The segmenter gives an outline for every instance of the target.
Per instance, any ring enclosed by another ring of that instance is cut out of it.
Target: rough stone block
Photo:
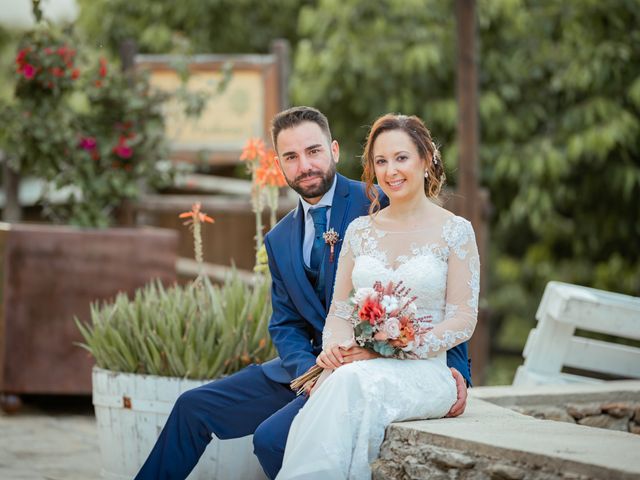
[[[602,411],[616,418],[630,417],[634,414],[634,410],[633,405],[629,402],[609,402],[601,405]]]
[[[559,407],[550,406],[546,407],[540,407],[538,410],[542,418],[549,420],[565,422],[570,423],[575,423],[575,418],[567,413],[566,409]]]
[[[448,469],[450,468],[467,469],[472,467],[475,465],[476,461],[472,458],[466,455],[453,451],[446,451],[440,455],[431,457],[431,460],[438,465]]]
[[[487,468],[487,470],[493,479],[506,480],[521,480],[525,477],[526,473],[523,469],[512,465],[498,463],[492,465]]]
[[[377,460],[372,464],[372,480],[402,480],[404,473],[402,466],[394,462],[390,462]]]
[[[441,470],[438,469],[432,465],[416,464],[409,465],[404,465],[404,471],[408,478],[412,480],[421,480],[425,479],[434,480],[451,480],[449,475]]]
[[[567,412],[573,417],[578,420],[588,416],[600,415],[602,411],[600,403],[594,403],[575,403],[567,404]]]
[[[610,429],[608,430],[628,431],[628,427],[629,417],[615,418],[609,415],[604,414],[600,415],[588,416],[578,420],[579,424],[592,427]]]

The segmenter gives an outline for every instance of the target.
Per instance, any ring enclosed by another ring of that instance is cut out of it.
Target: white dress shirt
[[[327,229],[329,228],[330,220],[331,208],[336,187],[337,181],[337,174],[331,187],[323,196],[318,203],[312,205],[307,202],[300,196],[300,199],[304,213],[304,222],[303,257],[306,266],[310,267],[310,260],[311,252],[315,235],[315,229],[312,216],[309,212],[310,209],[326,206],[328,206],[327,213]]]

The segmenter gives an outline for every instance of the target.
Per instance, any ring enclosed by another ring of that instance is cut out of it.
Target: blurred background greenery
[[[490,192],[492,207],[491,230],[488,291],[483,293],[491,314],[492,363],[489,370],[488,384],[510,384],[544,288],[548,280],[557,280],[640,296],[640,0],[574,0],[568,1],[478,0],[480,147],[481,182]],[[360,176],[359,156],[368,126],[379,115],[393,110],[423,117],[442,148],[450,185],[456,185],[457,158],[455,80],[456,55],[454,2],[435,0],[163,0],[78,0],[79,12],[75,30],[96,50],[115,58],[122,39],[135,38],[141,53],[236,53],[267,52],[272,39],[287,38],[292,46],[291,103],[313,105],[326,113],[342,149],[340,170],[351,177]],[[15,36],[5,28],[0,34],[0,86],[0,98],[9,95]]]

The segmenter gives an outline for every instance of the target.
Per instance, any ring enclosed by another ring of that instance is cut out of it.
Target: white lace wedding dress
[[[333,300],[323,335],[323,346],[338,344],[346,346],[353,343],[353,329],[348,319],[352,307],[348,301],[353,289],[372,286],[378,280],[383,283],[403,281],[416,297],[419,316],[430,316],[433,328],[428,335],[428,341],[420,353],[421,360],[404,360],[385,358],[360,361],[345,365],[332,372],[326,370],[320,378],[322,382],[293,421],[287,441],[283,465],[277,479],[333,480],[346,479],[362,480],[371,478],[370,463],[377,458],[386,428],[391,422],[416,418],[439,418],[444,416],[456,400],[455,382],[446,364],[446,350],[470,338],[476,324],[479,288],[479,259],[473,230],[469,221],[443,211],[439,224],[410,231],[395,232],[382,230],[370,216],[356,218],[348,227],[340,255]]]

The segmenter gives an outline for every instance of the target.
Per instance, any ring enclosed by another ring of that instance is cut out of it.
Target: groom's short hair
[[[312,107],[302,106],[296,106],[283,111],[279,113],[273,118],[271,126],[271,135],[274,148],[277,148],[276,141],[279,133],[283,130],[295,127],[305,122],[312,122],[317,124],[326,136],[329,144],[332,139],[328,121],[325,115],[318,110]]]

